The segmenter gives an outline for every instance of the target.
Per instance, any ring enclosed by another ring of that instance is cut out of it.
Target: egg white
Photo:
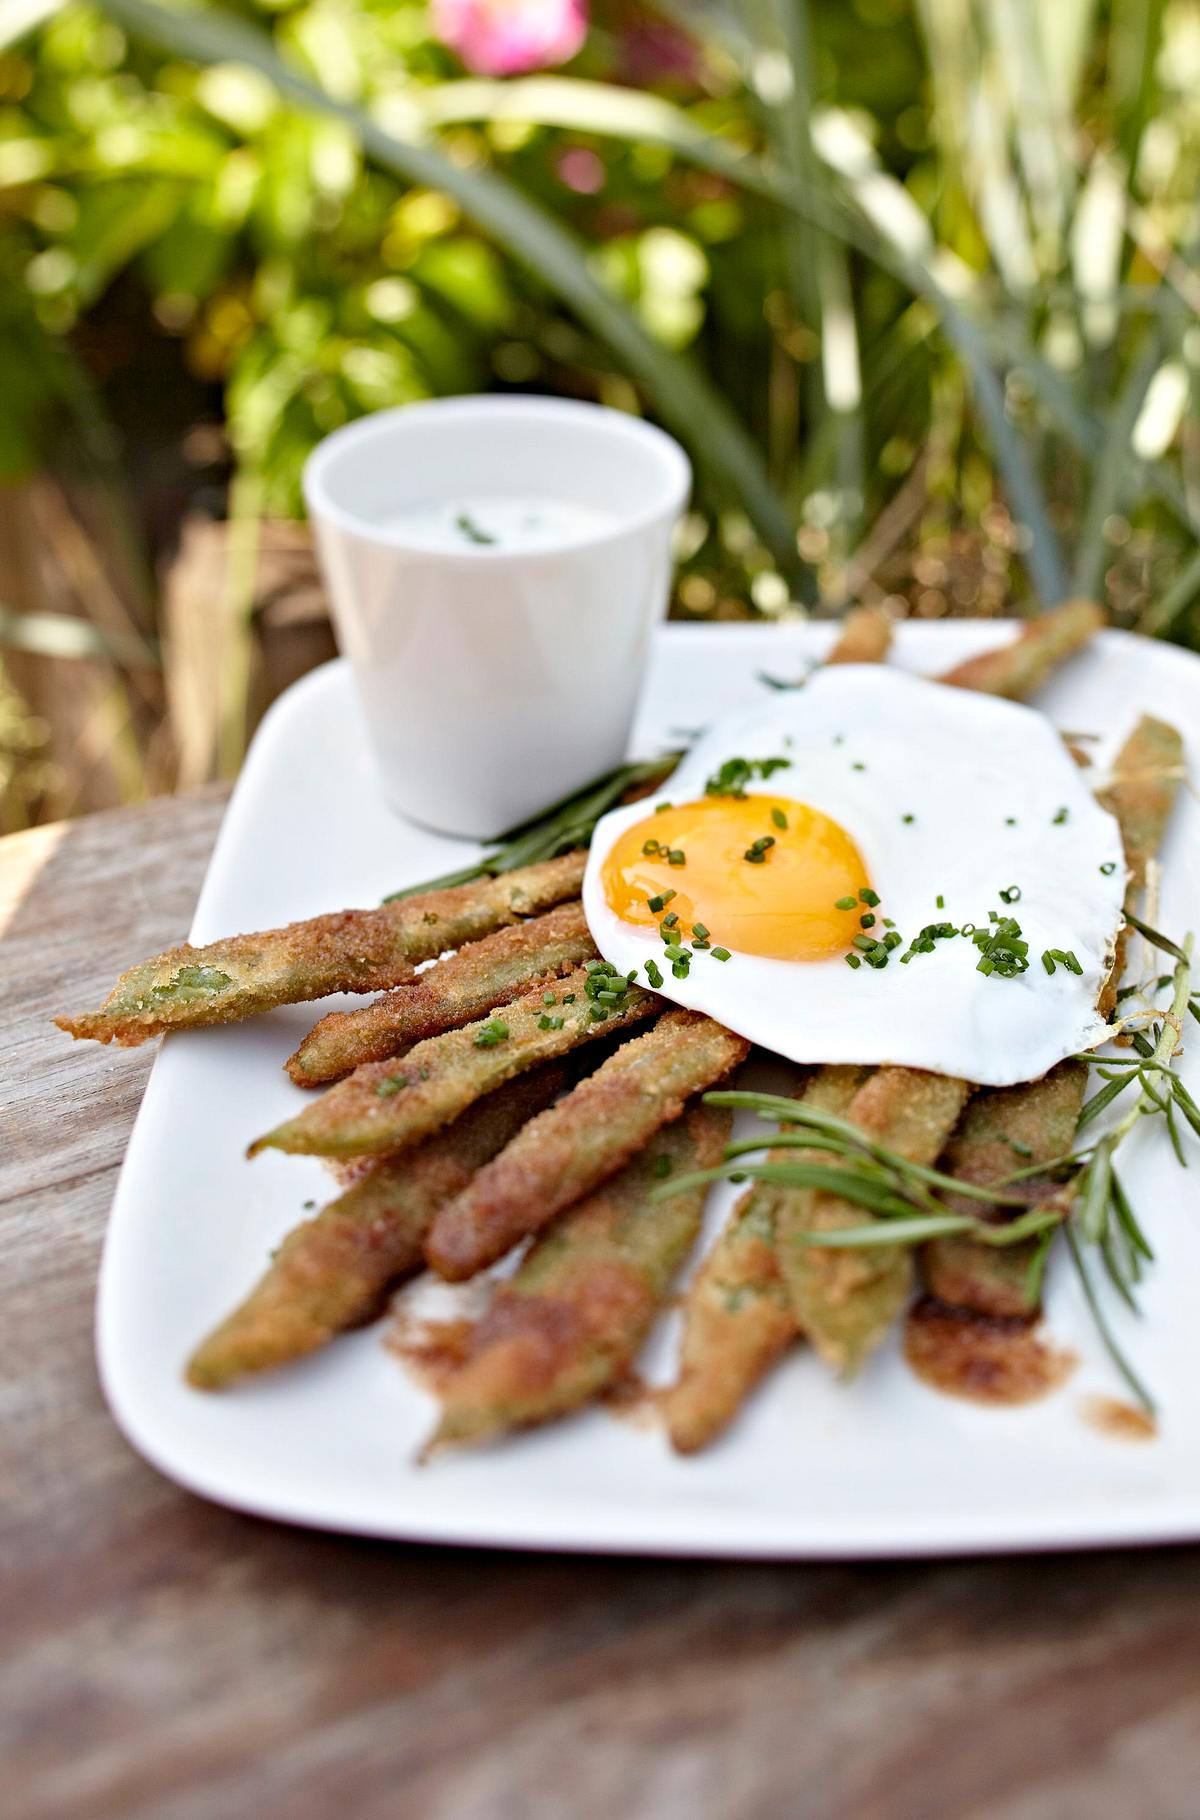
[[[1127,875],[1117,822],[1098,803],[1049,721],[1029,708],[865,664],[822,669],[802,689],[713,725],[690,751],[658,795],[679,804],[703,797],[706,780],[729,758],[786,757],[791,763],[753,791],[812,805],[842,825],[859,847],[886,914],[907,943],[927,922],[986,923],[990,909],[1017,918],[1029,947],[1030,969],[1015,979],[978,973],[979,952],[969,938],[955,937],[901,965],[897,949],[886,969],[849,968],[844,958],[802,963],[734,953],[725,964],[697,952],[686,980],[673,978],[657,933],[622,922],[605,901],[602,870],[613,843],[652,808],[643,801],[610,812],[595,830],[582,892],[587,919],[600,954],[624,973],[655,958],[662,966],[664,998],[712,1016],[748,1039],[798,1063],[898,1064],[1000,1087],[1037,1078],[1065,1056],[1101,1041],[1106,1029],[1095,1010],[1121,924]],[[1083,973],[1045,972],[1040,956],[1047,947],[1074,951]],[[696,915],[714,923],[717,908],[696,902]],[[1007,906],[998,894],[1015,884],[1021,899]]]

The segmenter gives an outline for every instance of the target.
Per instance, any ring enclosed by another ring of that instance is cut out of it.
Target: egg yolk
[[[679,919],[667,933],[689,942],[694,924],[702,924],[712,945],[762,957],[812,962],[843,954],[862,929],[862,917],[876,914],[857,895],[871,884],[861,853],[846,829],[809,805],[765,795],[714,797],[658,810],[628,827],[609,850],[601,872],[607,905],[622,922],[656,928],[672,912]],[[650,901],[673,892],[665,907],[650,908]],[[838,908],[838,901],[853,898],[853,908]]]

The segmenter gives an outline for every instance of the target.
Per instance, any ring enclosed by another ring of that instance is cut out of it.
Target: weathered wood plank
[[[294,1531],[227,1513],[182,1493],[136,1459],[109,1422],[95,1379],[91,1335],[95,1270],[115,1173],[151,1054],[72,1046],[46,1021],[64,997],[92,999],[125,962],[184,933],[222,803],[214,793],[0,842],[0,971],[5,1039],[0,1221],[4,1319],[0,1324],[0,1810],[32,1820],[210,1820],[213,1815],[320,1820],[339,1810],[362,1820],[613,1820],[968,1820],[1188,1820],[1200,1779],[1200,1626],[1196,1622],[1199,1550],[966,1563],[814,1567],[592,1560],[394,1547]]]

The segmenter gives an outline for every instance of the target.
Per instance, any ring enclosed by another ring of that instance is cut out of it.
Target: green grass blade
[[[739,500],[782,568],[794,575],[798,567],[792,523],[770,485],[759,449],[743,423],[695,366],[652,341],[633,312],[594,277],[583,244],[496,172],[460,169],[434,147],[397,140],[357,108],[337,101],[286,63],[266,36],[231,16],[210,11],[171,12],[147,0],[103,0],[104,10],[128,32],[167,53],[204,65],[238,62],[260,71],[281,94],[303,107],[339,119],[353,131],[369,158],[401,179],[449,194],[471,220],[538,276],[620,360],[643,387],[661,417],[685,441],[717,485]]]
[[[1094,466],[1092,483],[1078,540],[1072,580],[1073,592],[1081,597],[1095,598],[1109,554],[1104,529],[1107,520],[1118,508],[1133,459],[1132,435],[1148,390],[1162,359],[1162,345],[1156,326],[1147,331],[1145,344],[1130,368],[1105,429],[1103,442]]]
[[[611,86],[568,78],[532,78],[504,83],[453,83],[415,97],[414,105],[430,125],[480,118],[514,118],[665,146],[680,157],[781,208],[889,272],[899,283],[933,307],[946,337],[971,375],[975,399],[1015,516],[1027,527],[1032,540],[1027,559],[1033,583],[1045,605],[1067,597],[1068,576],[1037,478],[1024,446],[1008,418],[1003,389],[982,330],[934,277],[930,258],[918,263],[859,209],[846,206],[825,165],[813,167],[804,179],[778,171],[695,127],[684,111],[659,98]]]

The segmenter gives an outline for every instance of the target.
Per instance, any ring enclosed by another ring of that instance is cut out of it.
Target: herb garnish
[[[455,518],[455,526],[469,542],[482,546],[495,545],[498,540],[495,536],[485,531],[465,512],[459,512]]]
[[[741,799],[747,795],[747,787],[756,777],[765,781],[781,769],[791,767],[790,759],[778,756],[760,760],[748,760],[739,756],[729,759],[705,783],[705,794],[711,796],[727,796]]]
[[[1186,1162],[1176,1115],[1200,1138],[1200,1108],[1173,1068],[1186,1011],[1200,1015],[1191,987],[1192,935],[1180,946],[1153,932],[1147,937],[1176,958],[1171,1005],[1132,1014],[1148,1027],[1134,1031],[1135,1059],[1089,1052],[1081,1056],[1107,1083],[1083,1105],[1076,1137],[1136,1080],[1141,1090],[1131,1110],[1103,1136],[1058,1158],[1018,1168],[994,1184],[980,1186],[913,1163],[871,1139],[850,1121],[784,1097],[745,1091],[721,1091],[704,1095],[707,1104],[749,1109],[779,1128],[771,1134],[728,1144],[721,1165],[676,1178],[654,1194],[656,1199],[688,1191],[716,1180],[750,1180],[831,1191],[875,1216],[869,1224],[795,1235],[810,1247],[870,1250],[892,1245],[915,1245],[936,1237],[963,1234],[987,1246],[1007,1246],[1035,1236],[1040,1242],[1031,1267],[1032,1288],[1037,1294],[1049,1249],[1060,1229],[1104,1346],[1135,1397],[1152,1414],[1154,1402],[1113,1335],[1086,1259],[1091,1250],[1122,1299],[1136,1308],[1135,1288],[1153,1252],[1117,1172],[1116,1156],[1122,1142],[1144,1117],[1162,1116],[1178,1161]],[[1011,1217],[1002,1223],[951,1210],[943,1195],[1007,1209]],[[756,1152],[790,1150],[812,1153],[792,1160],[748,1161]],[[1031,1208],[1028,1185],[1039,1184],[1038,1203]],[[1018,1156],[1029,1148],[1008,1139]]]

